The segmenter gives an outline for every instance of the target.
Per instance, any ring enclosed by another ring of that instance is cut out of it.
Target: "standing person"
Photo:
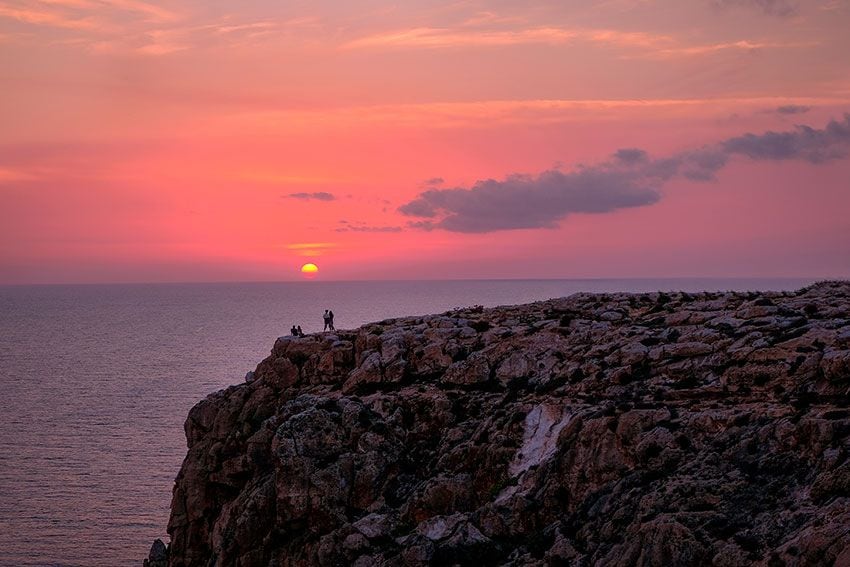
[[[298,336],[303,337],[304,335],[303,330],[302,330],[300,325],[298,325],[296,329],[297,331]]]
[[[296,327],[297,326],[293,325],[290,332],[291,335],[296,337],[298,336],[298,332]]]
[[[334,323],[334,314],[332,310],[328,311],[329,322],[329,326],[330,330],[334,331],[335,330]]]
[[[328,330],[331,321],[328,308],[326,309],[323,315],[323,319],[324,323],[323,331],[324,331]]]

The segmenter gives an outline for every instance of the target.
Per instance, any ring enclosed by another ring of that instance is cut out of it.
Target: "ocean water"
[[[644,280],[537,280],[385,282],[307,282],[289,283],[47,286],[0,286],[0,565],[124,566],[140,564],[155,537],[165,538],[172,486],[186,450],[182,424],[191,406],[211,392],[241,381],[270,350],[275,339],[299,323],[307,333],[321,330],[323,309],[333,309],[337,328],[353,328],[367,322],[404,315],[433,313],[475,304],[491,306],[541,300],[582,291],[729,290],[791,290],[812,282],[804,279],[684,279]]]

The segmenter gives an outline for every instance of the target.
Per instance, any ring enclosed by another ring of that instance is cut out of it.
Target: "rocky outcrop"
[[[168,549],[162,540],[156,539],[152,545],[148,558],[143,561],[143,567],[167,567],[168,563]]]
[[[280,338],[246,383],[213,394],[192,409],[185,426],[189,449],[173,493],[169,566],[506,564],[511,565],[849,565],[850,553],[850,283],[833,282],[791,293],[583,294],[521,306],[461,309],[441,315],[395,319],[333,334]]]

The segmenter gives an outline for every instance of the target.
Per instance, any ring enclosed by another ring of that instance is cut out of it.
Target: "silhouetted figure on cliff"
[[[324,323],[323,331],[324,331],[328,330],[331,325],[331,317],[328,309],[326,309],[323,315],[323,319]]]
[[[333,311],[329,310],[328,312],[329,322],[329,328],[332,332],[333,331],[335,330],[334,323],[334,315]]]

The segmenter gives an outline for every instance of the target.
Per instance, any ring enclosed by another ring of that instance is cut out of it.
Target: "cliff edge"
[[[280,338],[246,383],[212,394],[193,408],[184,426],[189,450],[174,487],[168,551],[158,546],[150,564],[188,566],[505,564],[510,565],[850,565],[850,282],[829,282],[789,293],[721,293],[583,294],[520,306],[462,309],[439,315],[394,319],[332,334]]]

